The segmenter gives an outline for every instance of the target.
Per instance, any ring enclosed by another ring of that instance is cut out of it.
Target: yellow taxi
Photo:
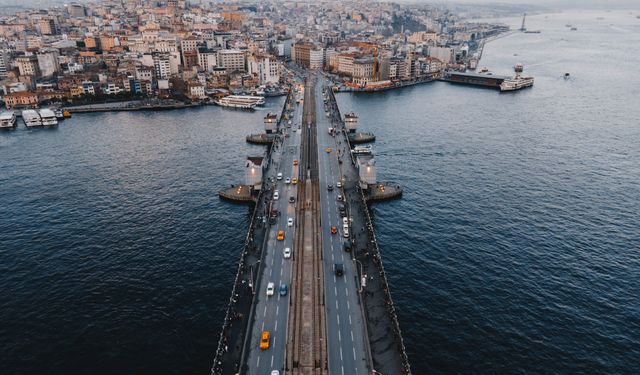
[[[263,331],[261,336],[260,345],[260,349],[264,350],[269,349],[270,343],[270,335],[269,331]]]
[[[296,159],[293,160],[293,165],[296,166],[298,165],[298,160]]]
[[[277,240],[281,241],[284,240],[284,231],[281,230],[277,232]]]
[[[332,152],[332,148],[330,147],[328,147],[324,150],[328,153],[331,153]]]
[[[292,178],[291,181],[291,183],[295,185],[295,183],[296,185],[298,181],[297,178]]]

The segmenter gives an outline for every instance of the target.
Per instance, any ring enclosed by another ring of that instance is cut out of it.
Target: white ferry
[[[3,111],[0,115],[0,128],[5,129],[15,128],[16,124],[16,116],[14,112],[12,111]]]
[[[235,95],[231,95],[214,100],[214,103],[221,106],[234,108],[247,109],[255,109],[256,106],[260,106],[265,104],[265,100],[264,97],[257,96]]]
[[[44,126],[54,126],[58,124],[58,120],[53,110],[47,108],[39,111],[43,127]]]
[[[42,126],[42,123],[41,118],[37,111],[33,110],[23,110],[22,113],[22,117],[24,122],[27,127],[33,127]]]
[[[514,68],[515,72],[515,76],[513,78],[505,79],[500,85],[500,91],[512,91],[517,90],[528,87],[533,86],[534,82],[534,77],[522,77],[521,74],[523,71],[523,64],[516,64]]]
[[[357,155],[360,154],[371,154],[372,152],[372,147],[369,145],[365,146],[357,146],[351,151],[352,153]]]

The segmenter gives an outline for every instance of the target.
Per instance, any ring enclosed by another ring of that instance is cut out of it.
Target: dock
[[[232,185],[231,187],[221,190],[219,193],[220,198],[233,202],[246,203],[250,202],[255,203],[257,199],[257,194],[252,193],[252,186],[246,185]]]
[[[440,80],[452,83],[483,87],[500,90],[500,86],[505,79],[512,78],[507,76],[489,74],[485,73],[463,72],[448,71],[443,73]]]

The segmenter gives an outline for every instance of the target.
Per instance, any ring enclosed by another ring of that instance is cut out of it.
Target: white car
[[[272,370],[271,373],[271,375],[280,375],[279,371],[277,370]]]
[[[291,227],[292,225],[293,227],[293,218],[288,218],[287,226]]]
[[[291,257],[291,250],[288,246],[286,249],[285,247],[283,252],[284,258],[286,258],[287,259]]]
[[[348,226],[349,222],[348,218],[346,217],[344,217],[342,218],[343,222],[343,226]]]
[[[267,286],[266,293],[267,296],[273,296],[274,294],[274,288],[275,290],[274,284],[273,282],[269,282]]]
[[[290,178],[286,178],[285,180],[285,184],[290,184],[291,183],[291,179]]]
[[[277,180],[282,180],[283,176],[282,173],[278,173],[277,176]]]
[[[344,231],[343,235],[345,238],[349,238],[349,232],[348,228],[344,227],[343,229]]]
[[[279,198],[279,191],[277,190],[275,191],[274,191],[273,195],[273,199],[276,200],[280,199]]]
[[[336,187],[341,188],[342,186],[342,185],[341,181],[337,181],[339,182],[336,182]]]

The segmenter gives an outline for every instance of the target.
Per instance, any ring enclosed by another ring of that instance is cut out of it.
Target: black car
[[[342,263],[336,263],[334,269],[335,267],[335,272],[336,276],[341,276],[344,274],[344,270],[343,265]]]
[[[328,184],[327,186],[327,190],[330,191],[334,190],[333,189],[333,185],[332,184]]]
[[[295,201],[295,197],[291,196],[289,198],[289,202],[292,203],[296,202]]]

